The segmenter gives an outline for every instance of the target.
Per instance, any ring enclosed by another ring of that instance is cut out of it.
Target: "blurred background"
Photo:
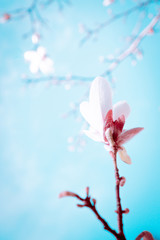
[[[128,165],[118,160],[121,175],[126,177],[126,185],[121,189],[122,207],[130,209],[130,213],[124,216],[124,229],[127,239],[131,240],[136,238],[141,231],[146,230],[151,232],[156,240],[160,239],[160,186],[159,182],[160,156],[159,152],[160,118],[160,80],[159,9],[160,1],[116,1],[89,0],[85,1],[75,0],[68,1],[62,0],[40,0],[16,1],[1,0],[0,5],[0,98],[0,159],[1,163],[0,172],[0,239],[5,240],[75,240],[86,239],[91,240],[114,239],[111,234],[105,231],[100,223],[89,209],[76,207],[78,200],[71,198],[58,199],[59,193],[65,190],[69,190],[85,196],[85,187],[89,185],[91,194],[97,201],[97,209],[113,228],[117,229],[115,193],[115,184],[112,160],[102,144],[94,142],[83,135],[81,130],[87,128],[79,113],[79,104],[82,100],[87,99],[90,82],[97,76],[104,75],[110,82],[113,89],[113,103],[125,99],[131,107],[131,113],[125,125],[126,129],[137,127],[145,127],[143,131],[127,144],[126,148],[132,160],[132,165]]]

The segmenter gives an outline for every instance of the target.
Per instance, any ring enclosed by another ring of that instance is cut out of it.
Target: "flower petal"
[[[24,59],[27,61],[32,61],[33,58],[35,58],[36,52],[34,51],[26,51],[24,54]]]
[[[113,124],[113,112],[111,108],[107,113],[104,122],[105,120],[104,130],[106,130],[106,129],[111,127]]]
[[[145,128],[134,128],[129,130],[128,130],[124,132],[122,132],[122,133],[119,137],[117,143],[119,146],[123,145],[125,143],[135,136],[137,134]]]
[[[42,73],[48,75],[46,74],[50,74],[53,73],[54,69],[53,68],[53,62],[50,58],[46,57],[45,59],[44,57],[44,60],[40,62],[39,67],[39,68]]]
[[[125,101],[121,101],[119,102],[115,104],[114,103],[113,110],[113,121],[117,120],[117,119],[123,115],[124,115],[125,119],[129,116],[130,110],[130,108],[127,102]]]
[[[95,115],[99,115],[99,117],[100,117],[104,120],[107,113],[112,107],[112,91],[109,82],[104,78],[100,77],[96,77],[92,83],[91,86],[89,100],[90,106],[92,107],[95,114]]]
[[[112,109],[110,109],[107,113],[104,121],[103,136],[105,141],[107,141],[107,139],[106,132],[109,127],[111,131],[112,130],[114,129],[112,129],[113,123],[113,119],[112,115],[113,117]]]
[[[44,47],[40,46],[37,48],[37,53],[38,57],[42,59],[46,54],[46,49]]]
[[[105,144],[104,147],[106,150],[110,152],[111,150],[112,152],[112,148],[108,145]]]
[[[91,127],[90,126],[89,130],[84,130],[83,132],[90,138],[95,141],[100,142],[104,142],[104,140],[102,134],[101,136],[99,132],[95,130]]]
[[[103,122],[101,118],[100,120],[98,117],[97,118],[93,111],[91,107],[90,106],[89,102],[85,101],[81,103],[80,106],[80,111],[82,115],[85,119],[91,126],[93,128],[99,132],[101,133],[102,131]]]
[[[114,125],[113,138],[115,142],[117,141],[118,137],[121,133],[123,129],[123,127],[125,123],[125,118],[123,114],[122,116],[117,119],[119,120],[115,120]]]
[[[82,102],[80,105],[80,112],[81,112],[83,116],[90,125],[101,134],[103,134],[104,121],[106,114],[108,111],[108,110],[112,108],[112,93],[111,88],[109,84],[105,79],[101,77],[96,77],[98,78],[95,78],[91,85],[90,91],[89,102]]]
[[[34,63],[36,62],[31,62],[30,67],[30,72],[34,74],[36,74],[38,72],[39,68],[38,64]]]
[[[126,149],[123,147],[121,148],[123,149],[118,151],[119,155],[119,156],[121,159],[123,161],[128,164],[131,164],[131,159],[127,153]]]

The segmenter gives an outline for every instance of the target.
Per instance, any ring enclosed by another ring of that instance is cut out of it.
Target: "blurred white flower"
[[[78,27],[79,31],[79,33],[83,34],[86,30],[84,24],[80,23],[79,23]]]
[[[104,0],[103,3],[104,6],[108,6],[112,4],[113,2],[114,4],[114,0]]]
[[[31,73],[35,74],[39,72],[39,71],[44,74],[46,75],[50,74],[54,72],[54,66],[53,68],[54,63],[51,58],[50,58],[46,55],[46,51],[44,47],[40,46],[34,51],[26,51],[24,54],[24,59],[29,62],[30,62],[30,69]]]
[[[33,44],[37,44],[39,42],[40,36],[38,33],[34,33],[32,36],[32,42]]]

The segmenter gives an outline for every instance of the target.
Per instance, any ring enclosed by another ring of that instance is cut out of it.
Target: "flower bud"
[[[10,21],[11,15],[7,13],[3,14],[0,18],[0,25],[2,23],[3,24],[7,22],[9,19]]]
[[[39,42],[40,36],[38,33],[34,33],[32,36],[32,42],[33,44],[37,44]]]
[[[96,199],[93,198],[92,200],[95,207],[96,203]]]
[[[127,208],[124,210],[123,211],[124,214],[128,214],[129,213],[129,209]]]
[[[10,19],[11,17],[11,15],[7,13],[6,12],[3,16],[3,19],[6,21]]]
[[[126,181],[126,179],[123,175],[120,179],[120,186],[123,187]]]
[[[153,35],[154,33],[154,29],[152,28],[151,27],[148,31],[148,35]]]
[[[70,196],[75,197],[77,196],[75,193],[67,191],[63,191],[65,192],[61,192],[59,195],[59,198]]]
[[[89,187],[86,187],[86,193],[88,197],[89,194]]]
[[[81,208],[85,206],[84,205],[78,204],[77,203],[77,207]]]

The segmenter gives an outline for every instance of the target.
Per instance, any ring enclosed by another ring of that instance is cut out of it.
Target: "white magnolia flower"
[[[24,53],[24,57],[26,61],[30,62],[30,71],[34,74],[35,74],[39,71],[44,74],[46,75],[50,74],[54,72],[53,62],[51,58],[50,58],[46,55],[46,51],[44,47],[38,47],[37,50],[33,51],[27,51]]]
[[[126,101],[121,101],[112,106],[112,91],[109,82],[105,79],[101,77],[98,77],[92,82],[90,90],[89,101],[82,102],[80,105],[80,111],[83,116],[90,126],[89,130],[85,130],[84,133],[89,137],[95,141],[103,142],[107,151],[113,152],[114,148],[118,151],[121,159],[128,164],[131,163],[131,160],[123,146],[123,144],[129,140],[144,128],[135,128],[128,130],[123,130],[124,124],[125,124],[125,120],[128,116],[130,112],[130,108]]]

